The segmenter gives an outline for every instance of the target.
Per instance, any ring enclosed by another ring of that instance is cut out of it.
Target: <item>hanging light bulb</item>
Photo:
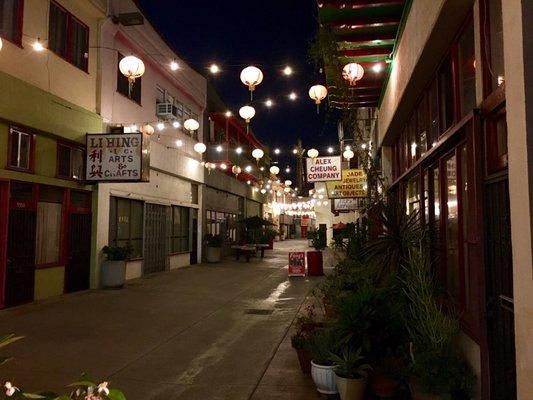
[[[290,167],[288,165],[285,170],[286,173],[290,173],[291,171]]]
[[[256,86],[260,84],[263,80],[263,75],[262,71],[258,68],[254,66],[248,66],[241,71],[240,78],[242,83],[248,86],[250,93],[251,99],[253,99],[253,92]]]
[[[264,194],[268,191],[267,190],[263,188],[263,189],[260,190],[261,193]]]
[[[227,169],[227,165],[225,163],[221,163],[220,165],[220,169],[222,170],[226,170]]]
[[[145,66],[142,60],[137,57],[133,55],[123,57],[119,63],[119,70],[124,76],[128,78],[129,86],[129,95],[131,98],[131,91],[134,83],[136,79],[142,77],[145,71]]]
[[[232,168],[232,173],[237,177],[242,171],[240,166],[236,165],[235,164]]]
[[[271,166],[269,170],[271,174],[276,175],[280,172],[280,171],[279,167],[275,166]]]
[[[249,165],[245,167],[245,170],[248,174],[249,173],[252,171],[252,167],[253,166]]]
[[[170,66],[171,70],[174,71],[175,71],[179,69],[179,65],[175,59],[171,61]]]
[[[0,37],[0,51],[2,49],[3,45],[2,39]]]
[[[252,151],[252,156],[256,159],[257,163],[258,163],[260,159],[264,156],[264,151],[261,149],[257,148]]]
[[[320,152],[316,149],[312,148],[313,149],[308,150],[307,154],[309,158],[314,159],[318,157],[319,153]]]
[[[286,186],[290,186],[292,183],[292,181],[290,180],[285,180],[285,182],[284,182]]]
[[[175,121],[172,123],[173,127],[177,129],[181,127],[181,125],[179,121]]]
[[[199,122],[194,119],[190,118],[191,119],[187,119],[184,123],[184,128],[190,132],[192,133],[198,129],[199,129]]]
[[[201,142],[199,142],[195,144],[193,148],[197,153],[202,154],[206,151],[207,148],[205,144]]]
[[[157,125],[156,124],[158,130],[160,131],[164,130],[165,126],[166,125],[162,122],[158,122]]]
[[[348,160],[348,161],[354,157],[354,152],[350,149],[348,149],[343,152],[343,157]]]
[[[35,51],[40,52],[44,51],[45,48],[44,47],[40,39],[41,38],[37,38],[37,39],[33,44],[32,46]]]
[[[345,65],[342,72],[342,76],[344,79],[348,81],[351,86],[355,86],[357,81],[359,81],[364,75],[364,71],[363,67],[359,64],[355,63],[350,63],[346,65]]]
[[[319,106],[322,100],[326,97],[328,92],[326,87],[322,85],[315,85],[310,88],[309,93],[310,98],[315,101],[315,103],[317,107],[317,113],[319,113]]]

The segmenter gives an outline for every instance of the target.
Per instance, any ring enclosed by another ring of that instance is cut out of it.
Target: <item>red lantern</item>
[[[357,81],[361,79],[362,79],[363,75],[364,75],[364,71],[363,67],[359,64],[355,63],[349,63],[343,68],[342,75],[344,79],[348,81],[351,86],[355,86]]]

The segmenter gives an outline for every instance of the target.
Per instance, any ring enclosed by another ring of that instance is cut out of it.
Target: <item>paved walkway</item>
[[[314,393],[314,387],[308,387],[308,379],[294,374],[297,363],[286,334],[299,308],[310,290],[322,278],[287,278],[287,252],[307,248],[307,242],[292,240],[276,243],[274,251],[267,251],[264,260],[253,258],[251,263],[228,261],[214,265],[200,265],[155,275],[130,282],[124,290],[99,290],[83,292],[0,312],[0,333],[15,333],[26,338],[0,351],[15,358],[0,368],[0,381],[9,379],[28,390],[48,389],[61,390],[62,386],[77,379],[80,372],[86,372],[98,379],[110,379],[112,386],[123,389],[128,400],[215,399],[305,398],[282,395],[294,384],[296,393]],[[281,396],[270,396],[274,392]]]

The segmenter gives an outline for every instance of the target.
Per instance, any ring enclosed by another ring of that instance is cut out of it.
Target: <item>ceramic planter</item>
[[[366,385],[367,381],[366,378],[352,379],[346,378],[336,375],[335,377],[338,390],[341,400],[363,400],[365,396]]]
[[[315,363],[311,360],[311,375],[314,382],[317,388],[318,392],[325,394],[334,394],[338,393],[335,377],[334,366],[330,366],[320,365]]]
[[[307,251],[307,267],[309,276],[323,276],[323,258],[322,251]]]
[[[103,288],[119,288],[123,287],[125,283],[126,269],[126,260],[121,260],[115,261],[107,260],[102,263],[101,275],[102,283]]]
[[[221,258],[221,247],[209,247],[208,245],[206,253],[206,259],[208,263],[215,263],[220,262]]]
[[[399,380],[386,374],[382,371],[376,369],[371,373],[369,385],[371,390],[376,396],[386,398],[394,397],[398,390],[399,384]]]
[[[309,374],[311,371],[311,360],[309,356],[308,351],[304,349],[295,349],[297,353],[299,363],[301,371],[306,374]]]
[[[441,400],[441,396],[433,394],[429,394],[423,391],[423,390],[420,386],[415,380],[411,379],[410,379],[408,383],[409,388],[411,393],[411,396],[412,400]]]

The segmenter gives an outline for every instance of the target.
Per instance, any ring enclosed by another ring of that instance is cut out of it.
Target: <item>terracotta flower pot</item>
[[[338,393],[335,377],[334,366],[328,366],[317,364],[312,361],[311,364],[311,372],[312,378],[316,386],[318,391],[323,394],[334,394]]]
[[[369,383],[371,391],[377,396],[387,398],[394,397],[398,390],[399,384],[399,380],[389,375],[378,369],[375,369],[371,374]]]
[[[336,375],[336,382],[338,390],[341,400],[364,400],[365,395],[367,380],[366,378],[352,379],[346,378]]]
[[[311,372],[311,360],[309,356],[308,351],[304,349],[296,349],[297,354],[300,367],[301,371],[306,374],[310,374]]]

